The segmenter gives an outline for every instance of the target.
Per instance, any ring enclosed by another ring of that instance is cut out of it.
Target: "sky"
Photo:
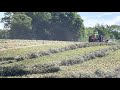
[[[110,25],[120,25],[120,12],[79,12],[80,15],[84,21],[84,25],[87,27],[94,27],[97,23],[103,25],[107,25],[105,24]]]
[[[78,13],[84,21],[85,22],[83,22],[85,27],[94,27],[98,22],[98,24],[107,25],[105,24],[110,25],[120,25],[120,12],[78,12]],[[4,13],[2,12],[0,12],[0,20],[4,15]],[[0,29],[3,29],[4,25],[3,23],[0,23]]]
[[[4,12],[0,12],[0,21],[1,19],[4,15]],[[4,25],[3,23],[0,23],[0,29],[3,29]]]

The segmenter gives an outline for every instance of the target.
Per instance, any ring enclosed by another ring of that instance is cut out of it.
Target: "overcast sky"
[[[97,23],[105,25],[107,24],[108,25],[115,25],[113,24],[118,25],[120,25],[120,12],[79,12],[80,15],[84,21],[84,25],[87,27],[92,27],[96,25]],[[4,16],[3,12],[0,12],[0,19]],[[0,23],[0,29],[4,28],[3,27],[3,23]]]

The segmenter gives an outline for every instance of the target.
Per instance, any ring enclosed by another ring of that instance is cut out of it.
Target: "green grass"
[[[56,75],[60,77],[64,77],[65,76],[70,74],[68,73],[74,73],[72,74],[77,75],[79,73],[93,73],[98,69],[102,70],[106,72],[107,71],[111,71],[117,68],[118,67],[120,67],[120,50],[112,52],[110,52],[110,54],[104,57],[101,57],[90,60],[80,64],[76,64],[71,66],[61,66],[59,67],[63,70],[55,73],[41,74],[33,74],[25,76],[22,76],[22,78],[26,77],[30,78],[34,77],[33,78],[48,76],[56,76]],[[54,41],[45,41],[45,42],[42,40],[7,40],[0,40],[0,57],[14,56],[19,55],[24,55],[31,52],[34,52],[47,50],[51,48],[60,48],[74,43],[74,42]],[[69,60],[71,58],[77,57],[77,56],[86,54],[87,53],[98,50],[105,48],[108,48],[112,46],[103,45],[105,46],[96,46],[92,47],[80,48],[72,50],[62,52],[53,54],[51,55],[41,57],[34,59],[28,59],[21,61],[11,63],[7,64],[3,64],[0,66],[5,66],[5,67],[17,65],[23,65],[28,66],[28,68],[37,64],[42,64],[47,63],[45,64],[55,63],[59,63],[64,60]],[[21,78],[21,76],[10,76],[8,77],[0,76],[0,78]],[[2,51],[3,48],[5,48],[6,49]],[[78,43],[79,42],[75,42],[76,43]]]
[[[39,40],[0,40],[0,57],[2,57],[7,56],[5,57],[10,56],[23,55],[28,53],[30,52],[47,50],[53,48],[59,48],[70,45],[76,43],[83,43],[81,42],[75,42],[61,41],[53,41]]]
[[[95,46],[93,47],[81,48],[73,50],[63,52],[54,54],[49,56],[45,56],[38,58],[34,59],[30,59],[21,61],[8,64],[6,64],[3,66],[10,65],[21,64],[26,65],[30,65],[31,66],[35,64],[50,63],[62,62],[60,61],[63,60],[67,60],[67,59],[75,57],[79,55],[82,55],[89,52],[101,49],[111,47],[109,46]]]
[[[14,56],[19,55],[24,55],[30,52],[34,52],[46,50],[53,48],[60,48],[68,45],[62,44],[63,45],[57,44],[58,45],[53,44],[55,45],[51,44],[53,45],[46,45],[34,46],[23,48],[11,49],[5,50],[0,52],[0,57]]]
[[[8,40],[10,39],[2,40],[0,38],[0,47],[5,48],[9,48],[14,47],[12,48],[19,47],[27,46],[40,45],[53,44],[68,44],[66,45],[70,44],[79,43],[84,43],[82,42],[77,42],[63,41],[55,41],[41,40]]]
[[[62,69],[63,70],[55,73],[43,74],[35,74],[24,76],[21,77],[25,78],[23,77],[32,78],[42,78],[46,76],[54,76],[65,77],[67,75],[68,77],[70,73],[75,74],[73,75],[78,75],[80,73],[90,73],[88,74],[92,73],[91,74],[95,72],[97,69],[101,70],[105,72],[109,71],[111,72],[115,70],[116,68],[120,67],[120,50],[114,52],[112,52],[107,56],[101,58],[97,58],[83,63],[81,64],[69,66],[63,66],[61,67]]]
[[[113,70],[118,67],[120,67],[120,50],[116,50],[118,51],[112,52],[107,56],[101,58],[97,58],[83,63],[78,65],[74,65],[69,67],[64,67],[64,70],[67,71],[72,71],[87,72],[93,72],[97,69],[100,69],[104,71],[108,71]]]

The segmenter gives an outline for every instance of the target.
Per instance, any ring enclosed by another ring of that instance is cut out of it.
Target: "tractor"
[[[89,42],[104,42],[103,37],[103,35],[102,34],[98,34],[98,31],[96,30],[93,32],[95,33],[90,36],[89,37]]]
[[[89,42],[103,42],[103,36],[102,35],[98,35],[92,34],[94,35],[89,36]]]

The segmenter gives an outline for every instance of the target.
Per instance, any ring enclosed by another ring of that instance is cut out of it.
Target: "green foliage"
[[[19,39],[26,38],[24,39],[28,38],[29,34],[32,29],[31,23],[32,19],[26,15],[24,14],[18,13],[20,14],[16,13],[18,14],[14,14],[11,20],[11,30],[10,35],[11,33],[11,38],[21,38]]]
[[[76,40],[80,39],[80,35],[82,35],[84,31],[84,28],[83,21],[79,15],[75,12],[52,12],[52,18],[51,22],[52,26],[51,30],[53,31],[53,35],[55,35],[54,39],[61,40]]]
[[[50,22],[49,24],[50,21],[49,21],[51,18],[51,13],[47,12],[26,12],[25,14],[30,17],[32,18],[32,24],[31,22],[32,28],[32,37],[35,39],[49,39],[49,33],[50,35],[49,27]]]
[[[84,28],[83,21],[79,15],[78,13],[74,12],[12,12],[8,13],[5,13],[5,17],[1,19],[3,20],[1,21],[5,24],[5,28],[9,27],[10,31],[10,34],[11,38],[24,39],[46,39],[51,40],[49,39],[58,40],[78,40],[84,37]]]
[[[120,31],[120,26],[116,25],[102,25],[96,24],[96,26],[92,28],[91,27],[85,28],[83,22],[82,18],[80,16],[77,12],[5,12],[4,16],[1,20],[4,24],[5,30],[10,30],[3,35],[3,32],[0,32],[0,38],[6,38],[25,39],[35,39],[52,40],[57,40],[80,41],[88,41],[89,36],[95,33],[95,31],[98,31],[98,34],[102,34],[104,37],[104,39],[120,39],[120,32],[117,32]],[[118,31],[114,31],[112,30],[117,29]]]
[[[85,28],[85,34],[84,38],[87,42],[90,35],[91,36],[93,33],[94,35],[94,28],[88,27],[89,28]]]
[[[7,30],[0,30],[0,39],[5,39],[9,38],[9,31]]]
[[[106,39],[115,39],[113,38],[118,39],[120,39],[120,32],[117,32],[120,31],[120,26],[116,25],[107,26],[109,25],[107,25],[105,26],[97,24],[95,27],[95,30],[98,30],[99,34],[102,34],[105,38]],[[115,29],[119,30],[118,31],[112,31]]]
[[[95,30],[99,31],[98,32],[98,34],[102,34],[104,37],[104,39],[110,39],[110,31],[108,26],[101,25],[97,24],[95,27]]]
[[[116,25],[107,26],[109,25],[107,25],[103,26],[105,25],[96,24],[96,26],[92,28],[91,27],[85,28],[85,34],[84,39],[87,40],[88,40],[89,36],[93,34],[95,34],[95,33],[97,30],[99,35],[102,34],[103,35],[105,40],[108,39],[120,39],[120,33],[118,32],[120,30],[120,26]],[[117,31],[111,31],[115,29],[119,30]]]

